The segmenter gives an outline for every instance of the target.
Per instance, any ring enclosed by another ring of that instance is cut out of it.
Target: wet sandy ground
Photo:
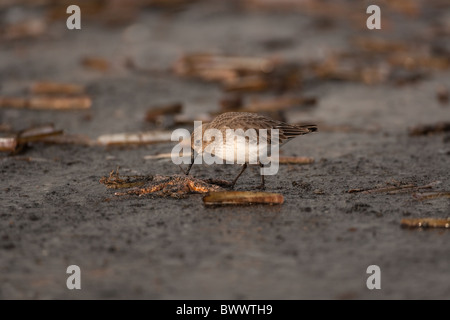
[[[441,180],[434,190],[450,190],[450,138],[444,135],[409,137],[408,127],[450,119],[450,106],[440,104],[435,97],[438,86],[450,87],[450,71],[435,71],[423,81],[400,87],[388,83],[369,86],[361,83],[329,81],[305,87],[303,94],[318,97],[318,105],[306,111],[290,111],[287,117],[293,121],[311,121],[334,126],[352,126],[348,132],[325,130],[295,139],[283,148],[283,155],[315,157],[315,164],[302,166],[283,165],[277,175],[266,178],[267,190],[284,194],[285,202],[282,206],[262,206],[205,208],[200,194],[182,200],[153,197],[117,197],[97,181],[119,165],[123,174],[178,174],[180,169],[168,160],[145,160],[143,156],[170,152],[173,143],[124,148],[34,144],[21,155],[0,158],[0,299],[21,299],[135,298],[142,299],[421,299],[450,297],[450,278],[449,229],[400,229],[401,218],[426,217],[448,218],[450,211],[449,199],[417,201],[410,194],[375,194],[347,193],[348,189],[376,187],[394,180],[422,185]],[[277,55],[289,59],[319,57],[329,51],[347,47],[350,35],[369,36],[376,32],[380,35],[412,36],[425,30],[426,20],[400,18],[390,31],[368,31],[364,26],[358,30],[341,22],[332,30],[314,31],[314,19],[299,13],[240,12],[217,4],[200,3],[175,14],[146,10],[132,26],[113,29],[94,22],[84,22],[81,31],[68,31],[63,21],[52,24],[48,34],[42,38],[0,44],[0,94],[20,96],[32,81],[47,80],[84,84],[93,100],[92,110],[62,112],[0,109],[0,120],[18,130],[34,125],[51,122],[68,133],[85,134],[93,138],[105,133],[132,132],[153,128],[142,119],[150,105],[182,100],[186,115],[217,110],[222,93],[217,85],[177,77],[166,70],[182,53],[196,51],[211,51],[242,55],[266,56]],[[191,173],[197,177],[233,178],[239,167],[217,166],[194,166]],[[106,73],[87,71],[78,63],[83,55],[98,55],[113,62],[112,69]],[[71,291],[66,288],[66,267],[73,264],[80,266],[82,273],[82,289]],[[368,290],[366,268],[374,264],[381,267],[381,290]],[[241,176],[237,190],[251,190],[260,183],[255,168]],[[274,51],[260,44],[272,39],[291,39],[292,45]],[[152,72],[133,72],[122,65],[128,56]],[[449,45],[449,37],[442,37],[442,44]],[[445,11],[437,18],[445,19]]]

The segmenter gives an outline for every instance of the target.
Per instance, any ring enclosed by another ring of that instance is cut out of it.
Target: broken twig
[[[85,57],[81,60],[81,64],[86,68],[89,69],[96,71],[105,72],[109,70],[110,68],[110,63],[106,60],[104,58],[96,57]]]
[[[137,145],[145,144],[149,144],[165,142],[171,141],[172,132],[168,131],[148,131],[150,132],[132,133],[126,133],[108,134],[102,135],[97,138],[97,144],[106,146],[115,145],[128,145],[139,144]]]
[[[413,196],[415,199],[420,201],[429,200],[440,198],[450,198],[450,191],[437,191],[439,192],[420,193],[413,194]]]
[[[92,99],[86,96],[80,96],[78,97],[35,97],[27,98],[5,97],[0,97],[0,108],[17,108],[22,109],[22,108],[38,110],[68,110],[85,109],[89,109],[92,104]]]
[[[407,219],[402,219],[401,222],[401,227],[406,228],[450,228],[450,218],[445,219],[435,218],[409,218]]]
[[[5,137],[0,137],[0,151],[5,152],[10,152],[13,154],[20,152],[25,145],[30,142],[44,141],[46,138],[58,136],[63,134],[63,130],[55,130],[53,124],[44,125],[23,130],[15,134]]]
[[[213,192],[204,197],[203,201],[205,205],[238,205],[261,204],[281,204],[285,201],[283,195],[274,193],[261,192],[239,191],[224,191],[222,192]]]

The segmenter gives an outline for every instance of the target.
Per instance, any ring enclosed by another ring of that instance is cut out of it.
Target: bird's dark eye
[[[196,140],[195,143],[197,145],[199,145],[201,141],[202,140]]]

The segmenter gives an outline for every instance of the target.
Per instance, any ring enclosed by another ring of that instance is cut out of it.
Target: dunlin
[[[216,144],[214,151],[215,155],[227,161],[227,163],[237,163],[236,156],[242,150],[245,150],[245,161],[240,172],[231,183],[232,188],[249,164],[249,159],[252,158],[251,149],[245,149],[245,146],[237,145],[235,139],[231,142],[226,140],[226,133],[227,129],[237,130],[241,129],[245,132],[249,129],[255,129],[256,135],[259,135],[260,129],[267,129],[267,148],[274,144],[282,145],[299,135],[303,135],[308,133],[317,131],[317,125],[292,125],[263,116],[255,113],[239,112],[228,112],[217,116],[210,123],[201,125],[202,130],[201,134],[193,132],[191,136],[191,162],[186,173],[188,175],[194,163],[195,153],[202,155],[208,152],[207,146],[215,141],[204,138],[212,130],[205,131],[209,129],[216,129],[222,133],[223,139],[221,147]],[[271,129],[278,129],[278,141],[271,141]],[[232,149],[237,152],[230,153],[236,157],[231,159],[224,156]],[[261,184],[258,188],[264,188],[264,175],[261,173]],[[252,151],[258,154],[258,144],[255,150]],[[262,167],[265,166],[258,160],[258,164]],[[198,138],[202,137],[203,141]]]

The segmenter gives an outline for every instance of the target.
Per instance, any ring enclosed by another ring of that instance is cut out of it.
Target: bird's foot
[[[266,185],[262,184],[258,186],[257,185],[256,189],[261,190],[265,190],[265,186]]]
[[[185,174],[186,176],[189,175],[189,172],[187,172],[183,169],[181,165],[178,165],[178,166],[182,172],[184,176]]]

